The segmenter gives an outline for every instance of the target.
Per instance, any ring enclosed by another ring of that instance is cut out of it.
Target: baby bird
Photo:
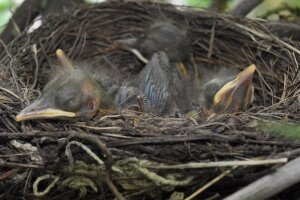
[[[115,104],[119,107],[125,107],[135,101],[137,96],[141,97],[145,112],[150,112],[159,115],[163,115],[169,113],[171,113],[177,109],[179,105],[177,100],[180,95],[180,93],[183,89],[181,77],[178,71],[174,65],[174,63],[170,63],[166,53],[162,51],[155,53],[149,62],[142,70],[134,80],[122,86],[119,91],[115,99]]]
[[[181,62],[188,59],[192,49],[192,45],[188,31],[184,28],[176,25],[168,21],[158,22],[153,24],[145,30],[145,32],[142,36],[138,38],[134,45],[134,47],[138,49],[148,60],[153,56],[153,54],[160,51],[164,51],[169,59],[170,62]]]
[[[162,52],[155,53],[149,62],[137,76],[129,81],[122,84],[116,91],[109,88],[114,84],[108,82],[114,80],[112,77],[106,78],[104,83],[102,76],[106,76],[106,74],[98,74],[99,77],[96,78],[83,69],[77,69],[61,50],[57,50],[57,56],[63,68],[62,72],[45,86],[40,97],[30,105],[23,109],[16,117],[16,121],[21,121],[34,119],[51,118],[63,118],[86,117],[91,117],[95,115],[99,109],[106,111],[125,108],[137,104],[136,98],[140,96],[144,105],[145,111],[160,115],[170,113],[176,106],[176,98],[181,90],[181,82],[179,74],[176,68],[170,63],[166,53]]]
[[[16,117],[16,121],[22,121],[32,119],[67,117],[91,117],[95,115],[99,108],[106,108],[110,107],[110,99],[107,90],[88,73],[82,69],[76,69],[72,63],[64,54],[61,50],[57,50],[57,56],[62,66],[62,70],[60,74],[49,82],[44,88],[40,97],[35,101],[20,112]]]
[[[125,48],[132,52],[142,61],[147,64],[154,54],[155,53],[162,51],[168,56],[169,62],[174,64],[173,66],[178,68],[181,74],[185,80],[192,80],[195,76],[196,68],[192,58],[192,43],[190,34],[186,28],[186,27],[173,23],[170,21],[163,21],[159,22],[153,23],[150,27],[145,29],[144,33],[139,37],[132,41],[130,44],[120,46],[128,46]]]
[[[216,77],[209,81],[203,86],[202,91],[203,89],[202,95],[204,99],[204,106],[209,109],[209,113],[222,113],[226,112],[228,113],[235,112],[239,110],[246,110],[253,101],[254,97],[254,89],[252,81],[254,73],[256,69],[255,65],[251,65],[235,76],[226,76],[229,74],[220,74]]]

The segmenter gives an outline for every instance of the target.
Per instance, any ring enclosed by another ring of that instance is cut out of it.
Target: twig
[[[0,181],[2,181],[7,178],[18,173],[20,169],[14,169],[4,172],[2,172],[0,176]]]
[[[294,160],[279,168],[278,168],[276,172],[265,176],[258,180],[245,187],[233,194],[224,199],[227,200],[238,200],[242,199],[253,200],[259,200],[268,199],[273,196],[277,194],[287,188],[299,182],[300,180],[300,157]]]
[[[111,142],[107,144],[110,148],[113,147],[117,147],[133,145],[150,144],[154,145],[155,144],[171,143],[178,142],[188,142],[205,140],[233,142],[240,141],[239,137],[233,136],[228,136],[217,134],[212,133],[211,131],[203,130],[197,130],[197,133],[196,131],[194,132],[199,134],[195,134],[184,136],[168,136],[166,135],[154,137],[141,138],[137,138],[133,140]],[[300,145],[299,143],[295,142],[286,142],[276,141],[254,140],[248,139],[243,141],[246,143],[256,144],[275,145],[289,145],[295,147],[299,147]]]
[[[234,25],[238,26],[238,27],[247,31],[257,36],[267,40],[272,41],[274,40],[287,48],[292,51],[298,54],[299,56],[300,54],[300,50],[299,50],[293,46],[292,46],[289,44],[283,41],[277,37],[268,35],[250,28],[251,27],[247,27],[241,24],[239,24],[235,23]],[[233,23],[227,20],[226,21],[231,23]]]
[[[231,169],[227,170],[209,182],[195,192],[183,200],[191,200],[193,199],[198,195],[210,187],[214,184],[216,183],[229,174],[238,167],[236,166],[232,167]]]
[[[149,60],[144,57],[137,49],[129,49],[129,51],[133,53],[137,58],[145,64],[148,64]]]
[[[166,135],[154,137],[138,138],[128,140],[112,142],[107,143],[108,148],[133,145],[150,144],[155,145],[153,144],[158,144],[180,142],[187,142],[208,140],[224,142],[235,142],[240,141],[240,138],[233,136],[228,136],[219,134],[215,134],[207,130],[201,130],[201,129],[193,131],[198,134],[194,134],[183,136],[170,136]],[[0,135],[0,140],[17,139],[28,139],[36,137],[52,137],[59,138],[72,137],[76,137],[81,138],[83,135],[74,131],[58,131],[56,132],[44,131],[42,132],[24,132],[20,133],[14,132],[2,132]],[[256,144],[274,145],[283,146],[300,147],[300,144],[296,142],[267,141],[265,140],[260,141],[258,140],[252,140],[248,139],[244,141],[245,143]],[[102,138],[99,136],[93,136],[95,137]]]
[[[31,50],[33,54],[33,56],[35,63],[36,67],[35,65],[35,68],[33,80],[32,86],[30,88],[31,90],[34,89],[35,85],[36,86],[38,74],[39,69],[39,65],[37,55],[37,51],[36,44],[34,44],[31,46]]]
[[[217,125],[222,126],[228,129],[230,129],[229,125],[225,124],[227,123],[217,122],[209,122],[211,123],[207,123],[195,126],[194,128],[193,126],[193,129],[206,128],[204,127],[216,126]]]
[[[112,171],[112,167],[113,163],[112,156],[111,152],[110,152],[105,143],[101,142],[96,136],[86,135],[78,135],[79,137],[80,138],[88,141],[97,145],[100,150],[105,154],[106,158],[105,164],[107,172],[106,175],[106,182],[112,192],[118,200],[125,200],[125,199],[115,186],[112,181],[111,175]]]
[[[215,34],[216,20],[214,20],[211,31],[210,39],[209,44],[209,48],[207,56],[209,60],[210,58],[211,60],[211,56],[213,52],[214,41],[215,39]]]
[[[27,170],[29,171],[27,174],[27,176],[23,190],[23,196],[26,196],[27,188],[28,190],[28,185],[29,185],[33,170],[31,169]]]
[[[144,103],[142,98],[139,94],[138,96],[137,94],[136,99],[139,105],[140,111],[141,112],[145,112]]]
[[[13,68],[12,67],[13,58],[8,49],[7,50],[7,45],[3,42],[4,41],[0,39],[0,42],[4,49],[7,55],[10,59],[10,63],[9,66],[13,79],[13,81],[17,89],[18,94],[19,96],[18,100],[20,101],[22,108],[24,105],[22,99],[19,97],[21,97],[21,93],[17,80],[16,74]],[[1,50],[0,48],[0,52],[1,54]]]
[[[196,121],[197,120],[192,117],[187,118],[191,121],[192,121],[193,124],[197,126],[198,125],[200,124]]]
[[[74,160],[73,156],[71,152],[71,145],[76,145],[82,149],[92,158],[100,165],[103,165],[104,163],[100,158],[85,145],[77,141],[72,141],[67,144],[65,149],[65,153],[69,161],[69,162],[72,170],[74,167]]]
[[[191,176],[186,177],[182,180],[178,180],[167,177],[164,177],[160,175],[159,174],[149,170],[147,168],[139,166],[136,166],[136,170],[137,170],[142,174],[148,179],[152,181],[157,185],[161,185],[178,186],[184,186],[189,184],[194,178],[195,177]]]
[[[108,132],[112,133],[116,132],[120,132],[123,128],[118,126],[106,127],[97,127],[84,125],[80,124],[75,124],[77,125],[73,125],[75,126],[83,128],[85,128],[96,131],[104,132]]]
[[[49,193],[50,190],[55,186],[58,181],[59,181],[60,177],[58,176],[47,174],[48,175],[44,175],[39,177],[34,181],[33,186],[33,192],[35,196],[40,197],[44,196],[45,194]],[[50,183],[43,191],[39,191],[38,187],[39,183],[43,181],[43,180],[47,180],[48,179],[53,179],[52,183],[51,181]]]
[[[0,160],[0,166],[5,167],[20,168],[27,168],[40,169],[44,169],[44,166],[29,164],[18,163],[12,162],[8,162],[1,159]]]
[[[20,100],[19,96],[16,95],[16,94],[9,90],[0,86],[0,90],[4,91],[8,93],[19,100]]]
[[[148,64],[149,60],[142,55],[137,49],[128,47],[124,45],[120,45],[121,48],[130,52],[133,54],[141,61],[145,64]]]
[[[283,90],[282,94],[281,99],[280,101],[284,101],[285,97],[286,99],[287,87],[287,76],[288,75],[284,74],[284,83]]]
[[[121,115],[106,115],[102,117],[97,121],[102,121],[100,122],[104,121],[109,118],[110,119],[120,118],[124,116]]]
[[[179,169],[193,169],[208,168],[221,167],[240,166],[249,166],[266,165],[284,163],[285,163],[289,160],[286,158],[281,158],[277,159],[259,160],[235,161],[222,161],[218,162],[200,163],[192,163],[173,165],[158,165],[148,166],[148,168],[158,169],[162,170]]]
[[[108,133],[102,132],[98,134],[100,134],[100,135],[113,138],[124,139],[131,139],[134,137],[130,136],[126,136],[119,133]],[[96,132],[95,134],[97,134]]]
[[[117,147],[133,145],[150,144],[154,145],[155,144],[171,143],[178,142],[198,141],[199,140],[211,140],[209,139],[215,140],[226,141],[235,140],[235,138],[231,138],[223,135],[218,134],[214,134],[209,131],[203,130],[201,130],[201,133],[197,135],[197,134],[190,135],[186,136],[168,136],[166,135],[154,137],[141,138],[137,138],[133,140],[111,142],[107,144],[110,148],[113,147]]]

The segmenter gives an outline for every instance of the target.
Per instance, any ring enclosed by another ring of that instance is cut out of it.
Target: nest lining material
[[[82,196],[87,195],[93,196],[101,185],[94,177],[104,177],[105,171],[93,167],[90,163],[95,163],[95,159],[87,159],[84,151],[77,149],[73,156],[76,161],[72,160],[65,153],[67,142],[79,139],[86,133],[93,134],[109,148],[114,166],[121,167],[123,174],[112,171],[112,178],[123,192],[127,190],[127,195],[154,195],[151,191],[158,188],[172,192],[175,186],[181,186],[189,193],[221,173],[215,169],[166,171],[157,169],[146,172],[131,166],[146,166],[145,162],[158,165],[194,162],[225,161],[285,156],[296,157],[296,153],[284,154],[299,148],[300,143],[283,140],[258,129],[257,119],[281,119],[285,117],[294,122],[300,121],[298,93],[300,88],[298,63],[300,59],[299,43],[291,40],[274,37],[268,30],[263,22],[239,18],[186,8],[177,9],[171,5],[129,2],[131,3],[104,3],[91,7],[79,8],[67,14],[49,17],[42,26],[30,34],[24,33],[8,45],[1,55],[0,76],[1,80],[0,101],[1,115],[0,126],[3,154],[9,155],[16,151],[9,143],[12,139],[39,145],[39,152],[49,173],[43,169],[35,170],[28,175],[25,170],[18,171],[20,176],[31,177],[31,183],[46,174],[54,174],[60,177],[59,184],[66,198],[72,196],[65,188],[79,189]],[[255,77],[255,105],[248,111],[237,116],[231,115],[220,115],[208,120],[202,117],[198,121],[182,118],[162,118],[143,113],[125,111],[109,116],[97,116],[89,121],[44,121],[16,123],[13,118],[23,107],[36,98],[47,81],[55,59],[54,54],[57,48],[63,49],[74,61],[90,63],[94,66],[100,66],[104,63],[124,72],[124,76],[138,72],[144,65],[131,53],[118,48],[116,41],[140,35],[148,25],[159,20],[171,20],[185,25],[192,34],[193,44],[193,54],[198,65],[221,66],[240,69],[252,63],[256,64],[258,71]],[[234,171],[232,177],[218,183],[215,189],[208,190],[203,197],[218,193],[222,196],[235,191],[242,185],[249,183],[270,171],[270,167],[241,167]],[[16,184],[23,189],[26,178],[16,180],[10,179],[1,185],[3,189]],[[83,137],[83,143],[101,158],[104,153],[98,150],[96,145]],[[9,162],[33,163],[29,156],[8,158]],[[78,171],[68,169],[73,162],[77,162],[75,167],[79,167]],[[50,191],[46,194],[54,198],[57,194]],[[96,176],[89,177],[86,172],[95,172]],[[90,187],[94,192],[85,191]],[[31,191],[27,184],[25,190]],[[108,193],[103,199],[111,197]],[[35,45],[37,54],[33,50]],[[6,195],[13,195],[6,191]],[[81,165],[78,160],[83,160]]]

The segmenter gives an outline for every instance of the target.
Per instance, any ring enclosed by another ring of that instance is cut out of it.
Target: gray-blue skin
[[[160,51],[160,52],[155,53],[147,65],[145,66],[134,80],[121,86],[114,100],[115,105],[118,107],[130,107],[131,104],[136,104],[137,102],[136,96],[140,96],[142,102],[144,106],[144,111],[159,115],[169,114],[173,112],[178,109],[180,109],[176,101],[180,95],[183,91],[182,77],[176,67],[174,63],[170,63],[170,62],[165,52]]]
[[[136,97],[140,95],[144,111],[160,115],[172,114],[176,111],[183,113],[187,111],[188,103],[187,98],[182,98],[183,96],[187,96],[188,92],[187,88],[183,88],[193,80],[195,67],[191,61],[192,55],[191,56],[192,46],[189,33],[185,27],[181,27],[169,21],[155,22],[138,38],[129,45],[141,52],[141,54],[149,60],[149,62],[142,70],[134,80],[122,85],[119,90],[114,100],[115,105],[119,107],[130,107],[130,105],[136,105],[137,101]],[[185,77],[178,69],[178,63],[182,63],[186,69],[189,77]]]
[[[191,83],[195,77],[195,72],[196,68],[192,60],[192,47],[191,38],[187,30],[184,26],[180,27],[176,24],[169,21],[155,22],[147,28],[142,35],[126,45],[138,50],[144,57],[150,61],[140,73],[136,79],[122,86],[119,93],[123,98],[117,97],[114,104],[125,105],[131,102],[136,102],[136,96],[139,95],[143,102],[145,111],[151,110],[151,112],[159,115],[168,113],[171,114],[178,111],[182,113],[186,112],[189,104],[188,98],[183,98],[183,96],[193,96],[188,92],[192,90],[193,86]],[[186,74],[179,70],[179,65],[181,65]],[[139,93],[139,91],[144,91],[145,93]]]

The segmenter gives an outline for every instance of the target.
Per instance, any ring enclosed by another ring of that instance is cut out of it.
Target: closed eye
[[[72,104],[72,102],[74,98],[72,97],[68,98],[70,99],[65,99],[64,103],[65,105],[70,104]]]

